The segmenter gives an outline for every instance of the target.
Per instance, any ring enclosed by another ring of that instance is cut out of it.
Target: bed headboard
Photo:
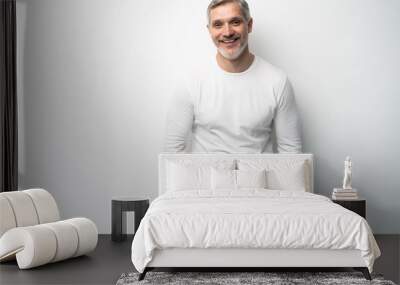
[[[170,160],[172,162],[178,160],[189,160],[191,161],[196,160],[215,161],[223,159],[224,160],[231,160],[235,161],[235,166],[237,160],[244,159],[248,160],[249,159],[259,160],[284,161],[292,160],[295,161],[303,161],[307,164],[306,171],[306,178],[308,181],[310,187],[309,191],[314,192],[313,154],[210,154],[206,153],[202,154],[196,153],[191,154],[187,153],[180,154],[172,153],[160,153],[159,156],[159,172],[158,179],[159,187],[158,191],[160,195],[166,192],[166,181],[167,177],[166,172],[167,164]]]

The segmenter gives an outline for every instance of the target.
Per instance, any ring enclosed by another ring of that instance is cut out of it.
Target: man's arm
[[[275,117],[275,126],[277,145],[277,151],[280,153],[302,153],[301,128],[300,119],[298,113],[293,91],[292,87],[287,78],[286,80],[281,95],[278,99],[278,105]]]
[[[190,96],[186,90],[182,88],[177,90],[174,95],[171,101],[167,116],[166,133],[164,144],[164,151],[172,153],[184,152],[187,145],[188,137],[192,128],[193,120],[194,119],[193,104],[190,99]]]

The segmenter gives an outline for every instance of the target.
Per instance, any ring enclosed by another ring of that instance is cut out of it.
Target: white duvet
[[[132,261],[136,269],[141,273],[152,258],[154,249],[175,248],[275,248],[328,249],[359,249],[367,267],[372,272],[374,260],[380,255],[380,251],[373,236],[370,228],[366,220],[350,211],[345,209],[322,196],[305,192],[252,189],[241,190],[239,191],[183,191],[166,193],[153,201],[138,229],[132,244]]]

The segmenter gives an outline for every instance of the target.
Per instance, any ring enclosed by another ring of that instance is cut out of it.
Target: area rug
[[[342,285],[358,284],[395,285],[392,281],[382,279],[382,275],[372,275],[373,281],[366,280],[361,272],[148,272],[144,280],[138,281],[139,273],[123,273],[115,285],[136,285],[153,284],[162,285],[166,284],[173,285],[197,284],[230,285],[235,284],[239,285],[256,284],[279,285],[315,284]]]

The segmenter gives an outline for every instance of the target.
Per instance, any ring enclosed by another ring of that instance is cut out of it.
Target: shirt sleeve
[[[164,141],[164,152],[174,153],[185,152],[191,131],[194,118],[194,113],[193,104],[190,95],[186,89],[182,88],[178,88],[175,92],[170,103],[167,114],[166,133]]]
[[[276,113],[275,118],[275,129],[276,135],[277,149],[278,153],[302,153],[301,128],[300,120],[295,100],[293,89],[288,79],[286,78],[282,92],[282,93],[279,99]]]

